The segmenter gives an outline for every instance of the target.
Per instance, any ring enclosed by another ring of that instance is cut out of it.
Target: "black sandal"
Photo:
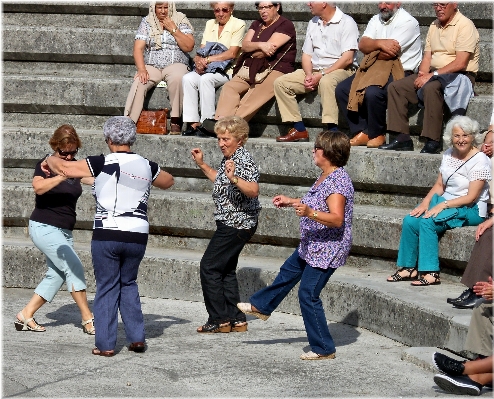
[[[421,286],[436,285],[441,284],[439,272],[430,272],[428,273],[424,273],[421,278],[417,280],[415,285],[412,281],[411,285],[416,286]],[[434,278],[434,282],[430,282],[424,278],[427,274]]]
[[[197,330],[198,333],[227,333],[231,332],[231,324],[229,323],[222,324],[216,323],[212,323],[208,322],[202,326],[200,326]]]
[[[231,331],[234,332],[246,332],[248,329],[248,323],[245,321],[237,320],[231,322]]]
[[[403,267],[397,271],[386,280],[389,282],[394,282],[405,281],[416,280],[418,277],[418,273],[416,268],[407,268]],[[405,270],[408,274],[408,276],[404,276],[400,275],[400,271],[401,272]],[[415,270],[416,274],[414,276],[413,274]]]

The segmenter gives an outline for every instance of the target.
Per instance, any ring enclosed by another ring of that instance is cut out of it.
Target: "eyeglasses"
[[[78,149],[77,149],[74,151],[63,151],[59,149],[57,149],[58,152],[60,156],[65,157],[70,156],[68,155],[74,156],[78,153]]]
[[[257,9],[258,11],[269,10],[274,7],[276,6],[272,4],[264,6],[258,6]]]
[[[449,4],[450,3],[434,3],[432,4],[433,8],[445,9]]]
[[[230,12],[230,8],[218,8],[213,10],[215,14],[219,14],[221,12],[226,13]]]

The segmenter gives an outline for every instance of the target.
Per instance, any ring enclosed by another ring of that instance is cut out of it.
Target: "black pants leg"
[[[335,90],[335,95],[340,112],[344,115],[349,127],[352,136],[362,131],[367,128],[367,125],[365,115],[361,115],[361,112],[348,111],[347,107],[349,98],[350,89],[355,76],[355,74],[344,80],[338,84]]]
[[[245,320],[245,315],[236,308],[236,305],[240,300],[236,270],[239,255],[244,246],[250,239],[256,230],[257,226],[249,230],[230,227],[220,222],[216,222],[217,228],[204,254],[200,264],[200,272],[201,282],[205,304],[209,317],[208,322],[223,323],[234,320]]]

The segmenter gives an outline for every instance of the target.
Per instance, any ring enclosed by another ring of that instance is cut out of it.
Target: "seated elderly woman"
[[[234,69],[234,77],[223,86],[218,102],[215,116],[216,120],[226,116],[239,116],[248,121],[252,118],[262,105],[274,97],[274,80],[286,73],[293,72],[296,53],[296,32],[293,23],[288,19],[282,16],[282,7],[280,2],[255,2],[261,18],[252,23],[242,43],[242,54],[239,58]],[[260,84],[255,82],[255,75],[265,71],[269,68],[274,68]],[[214,120],[206,119],[200,129],[207,132],[213,130]],[[249,68],[248,79],[241,78],[240,69],[245,66]]]
[[[491,178],[491,167],[489,158],[482,152],[477,149],[477,135],[479,131],[478,123],[465,116],[456,116],[450,120],[446,126],[444,134],[445,139],[453,146],[444,152],[439,170],[439,174],[436,182],[423,201],[404,218],[398,254],[397,264],[400,269],[386,280],[390,282],[413,280],[412,285],[417,286],[440,284],[439,269],[439,235],[450,229],[463,226],[476,226],[484,221],[487,215],[487,204],[489,197],[489,186],[488,182]]]
[[[192,26],[184,14],[176,11],[175,2],[151,2],[148,15],[142,20],[135,37],[133,53],[135,63],[137,70],[125,105],[124,116],[129,116],[136,123],[143,107],[145,97],[149,89],[155,86],[163,80],[166,82],[171,106],[170,118],[171,122],[170,130],[171,134],[181,134],[181,118],[183,98],[182,85],[182,78],[188,71],[189,57],[187,53],[193,49],[194,45],[193,30]]]
[[[197,128],[204,119],[213,119],[215,112],[215,91],[231,79],[233,72],[232,62],[236,59],[240,50],[245,32],[245,22],[232,15],[234,6],[234,2],[212,2],[211,6],[214,12],[215,18],[207,21],[200,47],[201,47],[194,59],[195,70],[185,75],[182,80],[184,97],[183,106],[183,121],[189,124],[189,128],[181,134],[185,136],[201,135]],[[225,51],[216,50],[220,43]]]

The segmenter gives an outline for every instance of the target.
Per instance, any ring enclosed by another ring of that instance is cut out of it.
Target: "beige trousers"
[[[283,122],[302,122],[302,118],[295,95],[313,91],[304,87],[304,82],[306,75],[303,69],[299,69],[292,73],[286,74],[278,78],[274,83],[274,91]],[[335,89],[338,83],[351,76],[354,72],[341,69],[338,69],[322,77],[317,88],[321,100],[322,110],[322,123],[331,123],[338,124],[338,108],[335,96]]]
[[[470,352],[486,356],[493,356],[493,303],[488,301],[484,301],[473,309],[473,311],[467,335],[464,349]]]
[[[226,116],[239,116],[249,121],[262,106],[274,96],[274,92],[273,85],[275,80],[284,74],[278,71],[272,71],[262,83],[250,86],[249,83],[235,76],[223,86],[217,106],[216,110],[215,119],[219,119]]]
[[[124,116],[129,116],[136,123],[142,110],[145,98],[148,90],[157,85],[160,81],[164,80],[167,84],[167,88],[171,107],[170,117],[181,117],[183,100],[182,77],[189,72],[186,65],[181,63],[175,63],[163,69],[159,69],[149,65],[145,65],[149,75],[148,83],[143,84],[137,79],[133,82],[125,105]]]

